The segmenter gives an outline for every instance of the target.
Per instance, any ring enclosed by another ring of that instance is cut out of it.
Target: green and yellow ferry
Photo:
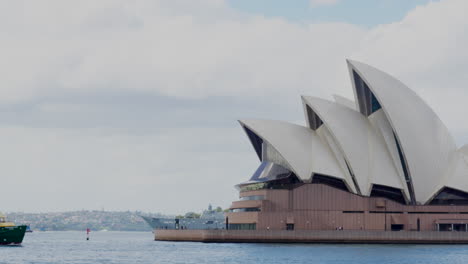
[[[22,242],[25,235],[26,230],[27,226],[25,225],[16,226],[15,224],[11,222],[7,222],[6,219],[5,215],[4,215],[0,213],[0,245],[20,245]]]

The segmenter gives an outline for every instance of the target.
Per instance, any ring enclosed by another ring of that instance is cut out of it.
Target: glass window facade
[[[257,154],[260,160],[262,160],[262,149],[263,139],[261,138],[256,134],[248,128],[244,126],[245,127],[243,127]]]
[[[289,170],[283,167],[282,166],[269,161],[263,161],[252,177],[251,176],[250,181],[261,182],[275,180],[289,177],[290,176],[292,172]]]
[[[450,188],[447,187],[440,191],[430,203],[430,205],[468,205],[468,193],[467,193]]]
[[[307,115],[307,116],[309,123],[310,128],[314,130],[318,129],[323,123],[323,122],[318,115],[314,112],[310,106],[306,105]]]
[[[255,200],[263,200],[265,199],[264,195],[255,195],[251,196],[248,196],[240,197],[240,201]]]
[[[444,223],[436,224],[438,232],[439,231],[446,231],[463,232],[467,232],[468,230],[468,224],[462,223],[458,223],[454,222],[456,223]]]
[[[374,95],[375,94],[371,94],[371,112],[373,113],[377,111],[382,108],[380,104]]]
[[[361,77],[354,70],[353,72],[353,76],[355,84],[356,92],[359,104],[360,112],[365,115],[368,116],[382,108],[381,105],[375,96]]]
[[[389,199],[397,202],[402,204],[406,204],[406,202],[403,195],[401,190],[391,187],[380,185],[378,185],[374,184],[370,195],[372,197],[381,197]]]
[[[348,191],[348,189],[345,183],[340,179],[339,179],[325,175],[318,174],[314,174],[312,181],[313,184],[324,184],[341,190]]]
[[[294,173],[292,173],[289,177],[276,180],[269,181],[263,182],[258,182],[250,183],[242,185],[242,184],[237,186],[241,192],[258,190],[267,189],[286,189],[290,190],[298,187],[299,186],[304,184],[304,183],[300,181]]]
[[[260,208],[238,208],[234,209],[230,209],[230,212],[236,213],[243,212],[257,212],[261,211]]]

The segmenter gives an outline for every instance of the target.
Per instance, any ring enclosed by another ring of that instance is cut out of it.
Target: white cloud
[[[6,191],[25,189],[24,201],[7,201],[5,210],[57,210],[83,208],[147,209],[175,212],[205,205],[215,199],[225,206],[237,195],[232,185],[248,178],[258,163],[241,129],[234,128],[236,118],[268,116],[277,119],[287,116],[293,121],[301,118],[300,93],[331,98],[333,92],[352,98],[345,58],[349,57],[375,65],[400,78],[431,104],[460,142],[468,139],[468,126],[462,119],[468,112],[464,106],[468,98],[466,90],[468,65],[467,37],[468,19],[462,11],[468,9],[468,2],[463,0],[446,0],[416,8],[401,21],[368,29],[344,23],[298,23],[281,19],[239,14],[220,0],[180,1],[167,0],[153,1],[0,1],[0,73],[0,125],[3,165],[0,171],[10,186]],[[185,99],[190,102],[200,102],[204,98],[223,98],[227,101],[193,109],[179,102],[170,102],[158,109],[149,109],[150,103],[140,105],[130,99],[133,94]],[[112,98],[129,96],[129,107]],[[91,102],[75,102],[76,98],[89,98]],[[225,119],[232,119],[232,126],[223,126]],[[166,123],[177,121],[177,128]],[[160,199],[171,203],[159,204]]]
[[[370,31],[361,42],[361,46],[352,57],[376,66],[396,76],[414,90],[433,107],[450,130],[458,136],[457,141],[461,143],[468,143],[468,125],[462,119],[468,114],[468,110],[465,106],[468,99],[467,87],[468,83],[468,52],[465,48],[468,44],[468,20],[464,12],[468,7],[468,2],[463,0],[448,0],[437,2],[432,2],[425,6],[421,6],[409,12],[403,20],[390,24],[378,26]]]
[[[209,127],[195,127],[176,131],[165,129],[156,133],[143,136],[126,134],[119,130],[4,127],[0,129],[0,143],[4,151],[0,152],[0,157],[3,161],[2,172],[2,186],[9,186],[2,191],[2,196],[7,200],[12,197],[11,201],[2,205],[2,210],[11,211],[54,211],[87,209],[130,210],[136,209],[169,213],[181,213],[194,209],[201,210],[210,202],[225,206],[237,196],[233,187],[239,180],[234,168],[248,171],[255,162],[255,154],[247,155],[235,151],[222,149],[222,146],[232,144],[248,144],[241,133],[234,134],[232,130]],[[210,133],[215,129],[219,134]]]
[[[339,0],[310,0],[310,6],[313,8],[319,6],[324,6],[333,5],[337,4]]]
[[[328,24],[298,25],[284,20],[259,17],[242,17],[237,15],[220,1],[199,1],[189,8],[177,1],[140,1],[130,4],[126,1],[82,1],[78,2],[50,1],[46,4],[35,1],[28,2],[0,10],[0,29],[4,32],[0,37],[2,45],[0,67],[5,77],[0,80],[0,102],[16,102],[47,94],[62,94],[85,93],[90,91],[120,89],[135,91],[156,92],[172,96],[191,97],[226,95],[234,96],[247,94],[258,95],[290,92],[283,88],[307,91],[311,86],[334,85],[325,81],[338,61],[342,61],[356,46],[364,31],[356,26],[344,24]]]

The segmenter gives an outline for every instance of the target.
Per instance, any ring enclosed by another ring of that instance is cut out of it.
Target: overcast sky
[[[353,99],[345,59],[350,58],[373,65],[399,78],[431,105],[448,127],[460,146],[468,142],[468,21],[466,0],[297,0],[170,0],[126,1],[122,0],[40,1],[0,0],[0,179],[1,211],[39,212],[90,209],[121,210],[139,210],[174,214],[201,210],[211,203],[216,206],[228,207],[239,196],[233,185],[248,179],[260,163],[237,121],[246,118],[268,118],[304,124],[300,95],[312,95],[331,99],[334,93]]]

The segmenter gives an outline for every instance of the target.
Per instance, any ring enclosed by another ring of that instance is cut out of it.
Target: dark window
[[[318,129],[323,123],[323,122],[318,115],[314,112],[310,106],[306,105],[307,115],[307,116],[309,123],[310,128],[314,130]]]
[[[229,230],[256,230],[256,224],[254,223],[250,223],[252,224],[229,224]]]
[[[389,199],[397,202],[402,204],[406,204],[406,202],[403,195],[401,190],[391,187],[380,185],[378,185],[374,184],[370,195],[372,197],[381,197]]]
[[[462,232],[466,232],[467,230],[467,224],[461,223],[440,223],[442,224],[437,224],[438,226],[438,231],[449,231]]]
[[[391,227],[391,231],[400,231],[404,229],[404,225],[402,224],[392,224]]]
[[[286,224],[286,230],[294,230],[294,224]]]
[[[375,94],[371,94],[371,102],[372,110],[371,112],[373,113],[377,111],[382,108],[380,104],[374,95]]]
[[[344,211],[341,213],[357,213],[362,214],[365,212],[363,211]]]
[[[466,224],[454,224],[453,226],[453,230],[456,231],[466,232]]]
[[[291,172],[289,176],[284,178],[282,178],[272,181],[267,182],[266,184],[266,188],[269,189],[288,189],[290,190],[302,185],[303,185],[302,181],[293,173]]]
[[[450,188],[446,187],[440,191],[430,203],[430,205],[468,205],[468,193],[467,193]]]
[[[368,86],[360,76],[353,70],[353,76],[355,84],[356,92],[358,100],[360,111],[360,112],[366,116],[368,116],[382,108],[381,107],[381,105],[378,101],[374,94],[371,91]]]
[[[439,224],[439,231],[453,231],[452,226],[452,224]]]
[[[315,184],[324,184],[341,190],[348,191],[348,189],[344,182],[340,179],[320,174],[314,174],[313,176],[312,183]]]
[[[245,126],[243,126],[243,127],[253,146],[260,160],[262,160],[262,146],[263,140],[257,135],[248,128]]]

